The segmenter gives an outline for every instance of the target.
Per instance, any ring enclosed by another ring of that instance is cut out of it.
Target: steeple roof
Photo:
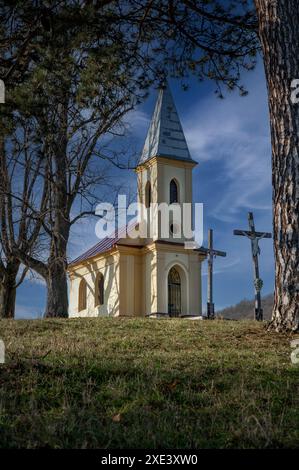
[[[168,83],[166,82],[164,86],[160,89],[152,118],[139,163],[139,165],[144,163],[155,156],[162,156],[177,160],[192,161],[181,124]]]

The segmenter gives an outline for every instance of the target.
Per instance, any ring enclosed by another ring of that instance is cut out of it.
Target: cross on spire
[[[254,271],[255,302],[255,319],[259,321],[263,320],[263,312],[261,304],[261,291],[263,284],[263,282],[259,275],[259,271],[258,256],[260,253],[260,249],[258,243],[260,239],[267,238],[271,238],[272,234],[268,232],[259,232],[255,231],[255,226],[254,222],[253,213],[249,211],[248,216],[249,230],[233,230],[234,235],[245,236],[251,240],[251,244],[252,256]]]

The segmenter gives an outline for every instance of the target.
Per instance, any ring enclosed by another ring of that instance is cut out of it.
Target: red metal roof
[[[126,237],[129,230],[135,227],[136,223],[135,221],[132,223],[130,223],[118,231],[113,232],[109,237],[106,237],[100,241],[95,245],[70,262],[68,266],[84,261],[97,255],[105,252],[110,250],[115,245],[120,241],[119,240]]]

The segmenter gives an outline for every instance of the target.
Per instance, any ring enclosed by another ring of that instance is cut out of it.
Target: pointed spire
[[[151,121],[140,160],[139,165],[156,156],[162,156],[174,159],[192,161],[181,124],[167,80],[164,86],[160,89],[154,112]]]

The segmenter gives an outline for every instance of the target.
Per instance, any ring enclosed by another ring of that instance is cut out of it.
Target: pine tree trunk
[[[68,202],[67,168],[66,164],[67,160],[67,140],[66,136],[67,122],[67,104],[60,109],[61,127],[61,136],[58,140],[60,145],[55,156],[55,184],[53,190],[53,202],[54,224],[52,231],[52,236],[50,254],[48,262],[47,293],[46,317],[68,317],[68,296],[67,273],[67,248],[70,232],[70,223],[69,216],[70,206]]]
[[[18,263],[13,266],[8,266],[6,272],[1,276],[0,281],[0,318],[14,318],[15,313],[16,291],[16,281],[19,267]]]
[[[45,317],[61,317],[68,318],[68,295],[67,276],[65,267],[64,263],[56,262],[50,264],[46,280],[47,284],[47,301],[46,306]]]
[[[261,40],[268,91],[272,147],[274,248],[275,256],[275,290],[274,305],[271,326],[277,331],[298,329],[299,315],[299,280],[298,276],[299,246],[299,110],[299,105],[291,102],[291,82],[295,79],[299,79],[299,15],[298,0],[255,0],[259,24],[259,35]]]

